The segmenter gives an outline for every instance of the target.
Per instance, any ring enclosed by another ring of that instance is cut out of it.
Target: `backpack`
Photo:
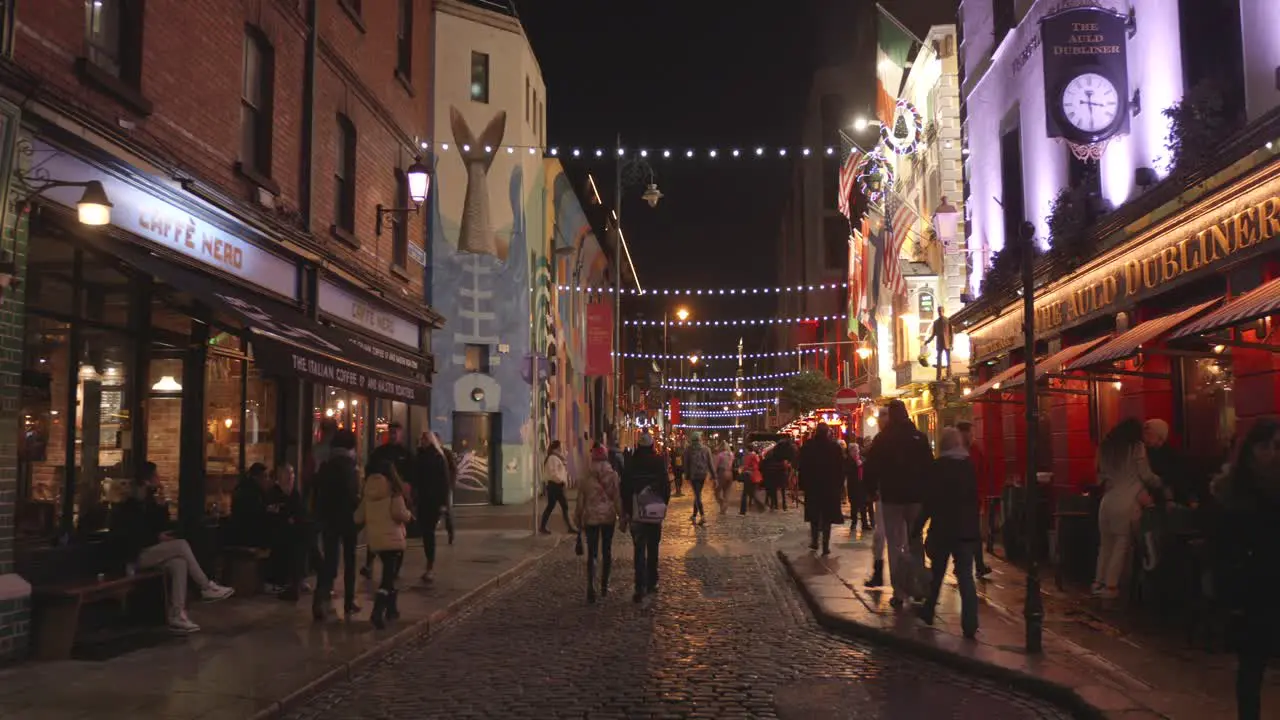
[[[631,522],[645,524],[661,524],[665,518],[667,505],[658,492],[654,490],[652,486],[646,486],[633,496],[634,514]]]
[[[709,450],[704,446],[699,445],[692,449],[688,465],[688,474],[691,480],[701,480],[711,473]]]

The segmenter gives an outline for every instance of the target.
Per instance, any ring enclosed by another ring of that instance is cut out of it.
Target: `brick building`
[[[396,420],[413,436],[427,427],[432,367],[429,332],[443,323],[425,297],[427,217],[416,168],[432,134],[432,0],[208,0],[199,4],[174,0],[44,0],[3,4],[0,68],[0,174],[6,181],[0,256],[0,280],[13,277],[0,306],[0,660],[26,654],[31,590],[93,555],[91,540],[107,522],[106,508],[146,461],[156,462],[171,512],[202,557],[212,554],[208,520],[228,510],[230,489],[250,463],[307,465],[316,425],[326,417],[357,431],[362,459]]]

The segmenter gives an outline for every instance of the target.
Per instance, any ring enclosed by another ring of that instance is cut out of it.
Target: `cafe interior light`
[[[328,417],[332,418],[335,414],[335,410],[331,408],[327,408],[325,412],[325,416]]]
[[[224,419],[224,425],[227,429],[231,428],[233,424],[233,420],[230,416]]]
[[[173,376],[169,375],[165,375],[160,378],[160,380],[153,384],[151,388],[153,392],[166,393],[180,393],[183,389],[181,384],[177,382]]]

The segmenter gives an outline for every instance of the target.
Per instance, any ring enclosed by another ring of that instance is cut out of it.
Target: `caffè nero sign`
[[[1263,190],[1219,210],[1197,225],[1140,244],[1101,268],[1085,273],[1035,300],[1034,332],[1039,338],[1105,313],[1113,313],[1162,290],[1169,284],[1189,274],[1208,271],[1225,265],[1236,256],[1280,236],[1280,182],[1272,182]],[[990,357],[1022,344],[1021,316],[1015,313],[970,333],[974,358]]]
[[[418,322],[403,317],[360,297],[329,281],[321,281],[318,292],[318,308],[327,314],[413,349],[417,350],[420,346],[420,336]]]

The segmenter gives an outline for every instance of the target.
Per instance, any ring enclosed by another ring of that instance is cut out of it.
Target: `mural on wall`
[[[549,423],[552,438],[560,439],[571,447],[568,457],[572,479],[580,476],[587,469],[592,427],[592,387],[597,380],[588,378],[582,373],[586,366],[586,307],[588,302],[603,300],[572,290],[553,293],[553,313],[549,323],[555,331],[555,348],[547,348],[554,356],[555,375],[552,379]],[[605,285],[607,262],[571,183],[558,162],[548,161],[546,172],[548,192],[547,230],[555,260],[555,284],[577,288]]]
[[[487,495],[487,499],[510,503],[529,499],[532,489],[533,427],[530,421],[531,388],[524,359],[530,348],[530,270],[545,253],[540,227],[533,227],[540,237],[529,237],[528,208],[542,199],[541,161],[484,151],[484,147],[498,148],[505,136],[506,112],[469,121],[456,106],[448,113],[456,151],[437,156],[432,205],[432,303],[449,321],[433,340],[439,365],[432,401],[433,424],[446,440],[455,436],[454,413],[497,413],[496,437],[488,457],[471,459],[465,478],[468,496]],[[487,367],[467,367],[468,350],[476,356],[488,356]],[[484,125],[478,137],[472,129]]]

